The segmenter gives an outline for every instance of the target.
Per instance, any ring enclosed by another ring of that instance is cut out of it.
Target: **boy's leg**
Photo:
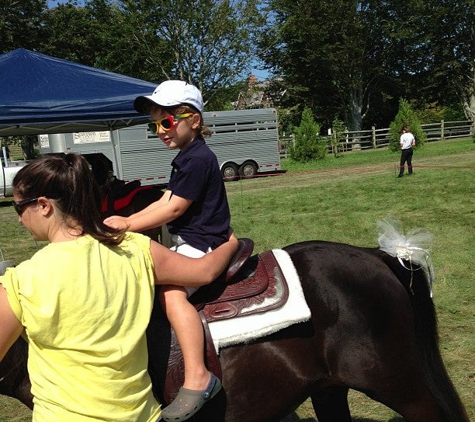
[[[184,387],[193,390],[204,390],[208,385],[210,378],[210,374],[207,369],[204,362],[204,334],[201,320],[195,308],[188,300],[188,293],[184,287],[174,286],[161,286],[159,296],[162,307],[166,314],[169,321],[175,332],[183,355],[185,370],[185,378]]]
[[[209,400],[213,398],[221,389],[221,382],[207,370],[204,361],[204,335],[201,320],[196,309],[187,301],[188,294],[185,288],[174,286],[161,286],[159,295],[162,306],[175,332],[183,354],[185,370],[185,381],[184,386],[180,388],[178,394],[171,404],[163,409],[162,416],[165,422],[180,422],[190,419]]]
[[[221,388],[221,382],[207,370],[204,360],[205,353],[203,328],[200,316],[194,307],[188,300],[189,296],[195,292],[198,288],[187,288],[169,285],[160,287],[159,297],[162,307],[166,314],[170,323],[174,330],[183,355],[185,371],[185,381],[174,401],[162,411],[163,421],[183,421],[188,419],[202,407],[207,401],[215,396]],[[186,256],[198,258],[204,255],[205,253],[187,244],[179,236],[173,235],[172,239],[175,244],[171,249]]]

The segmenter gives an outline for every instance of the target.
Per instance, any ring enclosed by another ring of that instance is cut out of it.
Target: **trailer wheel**
[[[230,163],[225,163],[222,167],[221,171],[224,179],[226,181],[234,181],[238,179],[239,177],[238,167],[235,163],[229,162]]]
[[[241,165],[239,169],[239,173],[241,176],[248,177],[252,177],[256,175],[258,170],[258,167],[256,163],[252,161],[246,161]]]

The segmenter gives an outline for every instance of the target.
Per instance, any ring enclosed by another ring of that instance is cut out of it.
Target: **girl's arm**
[[[230,239],[222,245],[200,258],[190,258],[173,251],[154,241],[151,241],[151,252],[155,268],[156,284],[170,284],[184,286],[197,287],[211,283],[213,281],[226,270],[231,260],[238,249],[238,240],[232,233]]]
[[[13,312],[8,301],[6,291],[2,285],[0,285],[0,361],[2,360],[10,348],[20,335],[24,328]]]

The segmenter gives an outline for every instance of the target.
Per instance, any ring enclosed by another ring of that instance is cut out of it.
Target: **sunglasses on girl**
[[[186,114],[171,115],[159,120],[155,120],[148,124],[149,129],[152,133],[157,134],[160,126],[165,132],[167,132],[173,129],[177,121],[177,120],[191,116],[194,113],[184,113]]]
[[[24,211],[24,207],[29,204],[32,204],[38,201],[39,198],[31,198],[33,199],[28,199],[17,202],[16,201],[12,201],[12,204],[14,209],[20,217]]]

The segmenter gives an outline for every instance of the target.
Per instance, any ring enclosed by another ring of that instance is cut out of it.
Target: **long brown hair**
[[[101,211],[102,195],[85,158],[77,154],[69,154],[59,153],[57,154],[50,154],[36,158],[18,172],[13,181],[13,192],[22,199],[36,198],[43,196],[54,201],[56,208],[63,214],[65,223],[72,228],[79,226],[84,234],[88,234],[102,243],[109,245],[117,245],[124,239],[124,231],[111,228],[103,224],[103,218]]]

